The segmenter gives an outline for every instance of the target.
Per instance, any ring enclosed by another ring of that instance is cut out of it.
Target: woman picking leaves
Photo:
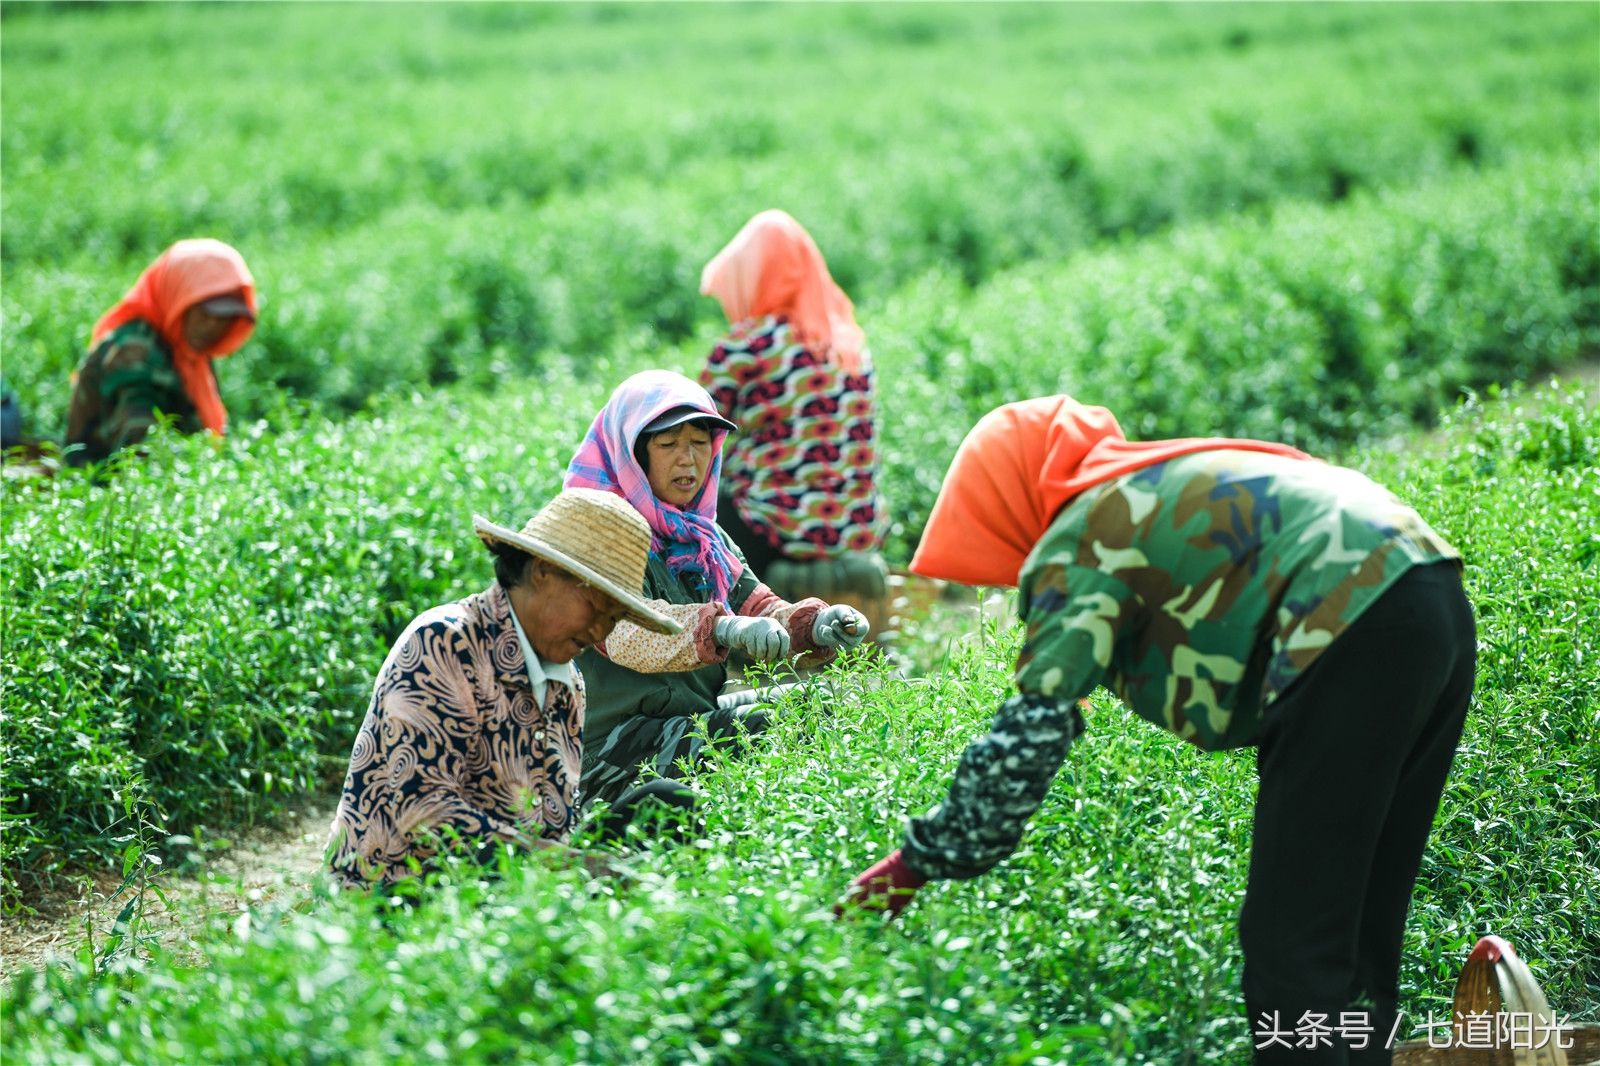
[[[102,460],[120,449],[143,441],[160,413],[173,417],[179,430],[224,435],[228,416],[219,391],[213,361],[237,350],[254,331],[257,307],[254,281],[241,255],[231,246],[213,239],[180,240],[166,250],[142,273],[128,293],[95,324],[88,353],[74,375],[65,442],[67,463],[75,465]]]
[[[823,595],[853,603],[881,623],[886,614],[887,569],[879,552],[887,517],[878,488],[876,395],[873,364],[850,300],[834,281],[816,243],[799,222],[781,210],[756,214],[703,269],[700,291],[719,300],[731,329],[714,347],[700,376],[722,415],[734,423],[740,434],[728,448],[718,504],[719,519],[753,566],[784,596]]]
[[[590,716],[585,736],[583,784],[586,797],[611,800],[632,784],[643,762],[665,777],[678,776],[677,761],[697,758],[707,740],[731,739],[764,730],[767,712],[721,692],[728,679],[726,660],[732,650],[764,662],[819,649],[825,653],[858,645],[868,634],[868,621],[855,609],[810,598],[791,604],[763,585],[716,519],[723,443],[732,425],[720,416],[705,390],[679,373],[653,369],[622,381],[596,418],[567,470],[566,486],[603,489],[620,495],[646,519],[652,536],[644,590],[657,609],[682,624],[683,633],[665,637],[624,621],[608,639],[579,658],[589,684]]]
[[[1257,1062],[1388,1061],[1382,1038],[1394,1023],[1404,922],[1420,859],[1461,732],[1475,680],[1475,625],[1461,582],[1459,556],[1409,507],[1369,479],[1275,443],[1219,439],[1128,442],[1109,411],[1057,396],[1004,405],[981,420],[957,451],[911,568],[920,574],[978,585],[1016,586],[1027,635],[1016,669],[1017,692],[960,758],[946,799],[907,825],[902,846],[858,877],[845,906],[876,902],[896,914],[928,880],[979,876],[1011,854],[1083,725],[1077,701],[1105,684],[1136,714],[1206,750],[1255,746],[1259,783],[1240,933],[1244,955],[1243,992],[1252,1026],[1292,1032],[1305,1018],[1363,1009],[1378,1037],[1362,1052],[1337,1041],[1314,1049],[1271,1040],[1257,1050]]]
[[[651,535],[637,513],[610,494],[580,489],[561,492],[518,532],[475,515],[474,531],[494,557],[495,581],[484,591],[422,613],[401,633],[379,672],[369,708],[356,738],[329,844],[329,865],[344,886],[392,885],[426,869],[446,846],[465,847],[473,857],[487,858],[501,845],[560,851],[578,822],[582,738],[586,709],[584,679],[572,663],[582,650],[604,640],[620,620],[663,634],[679,628],[639,596]],[[603,834],[614,832],[647,800],[679,807],[693,806],[686,789],[654,782],[617,801]]]

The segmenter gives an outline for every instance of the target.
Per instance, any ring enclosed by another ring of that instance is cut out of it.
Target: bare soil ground
[[[233,846],[160,881],[168,903],[147,895],[140,932],[179,950],[215,916],[236,914],[247,904],[270,901],[289,902],[305,896],[319,871],[337,796],[308,796],[297,810],[274,825],[252,828],[238,834]],[[129,896],[115,893],[122,879],[107,871],[81,877],[76,895],[66,891],[34,901],[35,915],[6,917],[0,925],[0,977],[7,981],[24,967],[34,967],[75,956],[88,938],[98,947],[104,944]]]
[[[1600,403],[1600,355],[1588,359],[1577,367],[1567,378],[1584,384],[1592,402]]]

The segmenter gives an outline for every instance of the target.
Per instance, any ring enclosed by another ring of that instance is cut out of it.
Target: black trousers
[[[1474,683],[1476,646],[1474,618],[1453,562],[1411,569],[1363,613],[1271,707],[1257,754],[1259,782],[1247,889],[1239,924],[1244,960],[1243,987],[1257,1064],[1389,1063],[1388,1039],[1395,1024],[1404,923],[1419,865],[1462,730]],[[1370,1028],[1360,1049],[1362,1026]]]
[[[741,694],[719,696],[717,707],[709,711],[662,718],[635,715],[597,739],[594,751],[586,751],[580,784],[585,808],[595,800],[605,800],[615,807],[636,784],[642,764],[650,764],[661,778],[674,779],[681,777],[680,760],[696,764],[707,744],[732,747],[735,752],[741,751],[746,738],[765,732],[771,719],[767,708],[749,708],[751,700]]]
[[[612,843],[622,839],[630,825],[636,822],[651,835],[658,835],[659,820],[655,815],[671,811],[693,812],[698,804],[698,795],[678,781],[664,778],[658,778],[633,787],[626,792],[613,804],[599,823],[596,837],[600,843]],[[696,819],[686,815],[689,825],[679,820],[670,821],[667,836],[675,840],[696,835]]]

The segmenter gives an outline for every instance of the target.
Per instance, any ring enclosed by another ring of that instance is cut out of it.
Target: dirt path
[[[1565,380],[1576,381],[1584,385],[1589,394],[1592,401],[1600,404],[1600,356],[1594,356],[1587,359],[1571,371],[1561,376]]]
[[[170,947],[181,949],[189,940],[192,931],[203,928],[213,916],[235,914],[248,903],[291,900],[306,895],[318,873],[337,796],[309,796],[298,809],[275,826],[252,829],[239,834],[233,847],[206,859],[203,864],[160,882],[171,907],[152,896],[147,897],[142,934],[155,936]],[[112,896],[121,880],[108,873],[83,881],[78,895],[63,894],[37,902],[38,913],[29,917],[6,918],[0,926],[0,975],[7,981],[21,969],[75,956],[90,935],[97,947],[103,944],[128,896]]]

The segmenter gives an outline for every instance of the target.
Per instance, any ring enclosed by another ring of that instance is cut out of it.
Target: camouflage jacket
[[[133,320],[114,330],[88,353],[78,370],[69,409],[65,444],[80,446],[68,452],[67,461],[73,465],[102,460],[121,448],[140,442],[155,424],[158,412],[174,417],[179,430],[197,433],[202,427],[177,372],[165,341],[147,321]]]
[[[1030,555],[1019,577],[1019,609],[1028,629],[1015,674],[1019,693],[1002,708],[991,731],[963,753],[947,800],[908,826],[904,854],[910,865],[929,876],[958,877],[980,874],[1011,852],[1082,726],[1075,701],[1104,684],[1138,715],[1205,750],[1253,745],[1274,702],[1373,601],[1411,567],[1460,556],[1409,507],[1363,475],[1333,465],[1250,452],[1216,450],[1175,458],[1090,489],[1064,507]]]

